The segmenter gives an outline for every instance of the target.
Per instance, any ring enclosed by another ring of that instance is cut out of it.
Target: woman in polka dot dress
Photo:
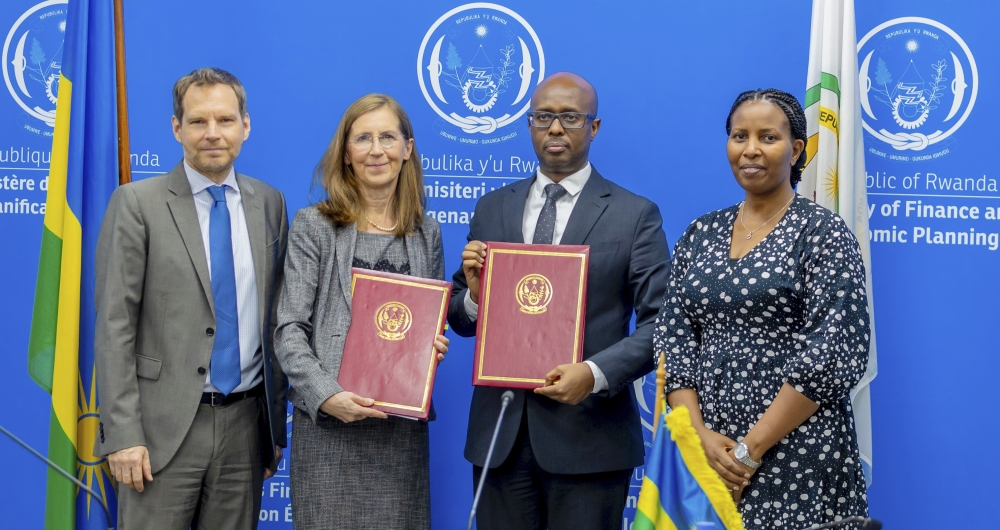
[[[865,483],[859,457],[849,393],[866,370],[870,333],[864,269],[857,241],[839,216],[793,192],[805,164],[806,121],[801,106],[792,95],[772,89],[745,92],[738,97],[727,120],[727,151],[736,180],[746,192],[745,202],[702,216],[689,226],[675,248],[672,277],[658,319],[654,342],[657,355],[664,355],[668,375],[666,392],[670,406],[687,405],[710,463],[738,501],[747,528],[802,528],[868,513]]]

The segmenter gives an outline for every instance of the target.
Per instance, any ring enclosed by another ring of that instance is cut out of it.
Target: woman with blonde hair
[[[325,189],[328,198],[297,212],[290,228],[283,289],[278,306],[276,353],[291,385],[290,396],[294,409],[291,457],[292,508],[296,529],[329,528],[370,528],[425,529],[430,527],[428,423],[392,417],[371,408],[374,400],[345,391],[337,382],[347,332],[351,321],[351,267],[356,267],[437,279],[444,278],[443,251],[439,223],[423,215],[422,173],[409,119],[399,103],[387,95],[369,94],[349,105],[316,172],[315,181]],[[448,346],[448,339],[439,335],[435,343],[441,361]]]

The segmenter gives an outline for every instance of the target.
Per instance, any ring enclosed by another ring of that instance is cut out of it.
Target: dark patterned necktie
[[[556,217],[556,201],[568,192],[560,184],[547,184],[544,189],[546,196],[545,202],[538,217],[532,241],[533,244],[552,244],[553,240]]]

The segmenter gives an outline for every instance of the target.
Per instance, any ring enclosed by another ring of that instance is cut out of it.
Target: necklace
[[[744,218],[744,211],[745,201],[741,202],[739,216],[740,222],[744,229],[748,230],[748,234],[745,240],[750,240],[754,232],[759,230],[766,225],[789,206],[796,196],[793,194],[792,198],[779,210],[767,220],[755,229],[750,231],[746,226],[743,220]]]
[[[395,231],[398,225],[398,221],[391,227],[383,227],[368,219],[368,223],[372,226],[381,231],[385,232],[390,233]]]

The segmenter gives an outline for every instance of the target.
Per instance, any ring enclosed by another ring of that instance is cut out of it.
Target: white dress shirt
[[[237,392],[249,390],[261,382],[263,359],[260,348],[258,296],[249,235],[240,189],[232,169],[223,184],[228,187],[225,192],[231,223],[231,230],[237,297],[241,376],[241,383],[232,391]],[[193,169],[185,159],[184,168],[193,195],[210,276],[211,272],[210,227],[210,212],[214,201],[207,189],[217,184]],[[220,392],[211,382],[211,374],[209,369],[204,386],[204,392]]]
[[[556,200],[556,217],[552,244],[559,244],[564,233],[571,214],[580,196],[580,192],[589,179],[592,171],[592,167],[589,162],[584,168],[564,178],[559,183],[567,192]],[[530,243],[533,239],[538,217],[546,201],[545,186],[554,182],[538,170],[535,181],[532,185],[526,200],[522,221],[522,233],[524,242]],[[608,388],[607,380],[601,369],[593,361],[585,360],[593,373],[595,382],[592,393],[596,393]],[[464,301],[464,305],[469,316],[472,320],[476,320],[478,313],[478,304],[472,301],[467,289]]]

